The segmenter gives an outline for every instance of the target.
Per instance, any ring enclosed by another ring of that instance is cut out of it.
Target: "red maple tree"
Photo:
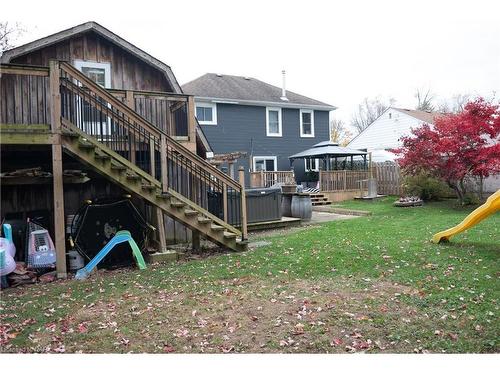
[[[424,124],[420,127],[412,130],[412,135],[400,138],[403,146],[394,151],[401,156],[398,161],[405,172],[413,174],[425,171],[443,180],[455,191],[460,202],[463,203],[463,199],[466,192],[465,179],[471,177],[479,178],[481,182],[486,177],[492,174],[500,173],[500,106],[479,98],[466,104],[463,111],[457,114],[449,114],[436,117],[434,125]]]

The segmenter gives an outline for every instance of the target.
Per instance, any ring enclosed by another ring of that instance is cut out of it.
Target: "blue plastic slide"
[[[87,278],[91,272],[104,257],[117,245],[126,242],[128,242],[133,251],[133,255],[140,270],[146,269],[146,265],[143,257],[136,243],[132,237],[129,231],[121,230],[116,233],[116,234],[95,257],[83,268],[77,271],[75,278],[79,280],[82,280]]]

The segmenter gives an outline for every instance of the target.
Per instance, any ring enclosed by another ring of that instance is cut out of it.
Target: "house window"
[[[96,100],[102,104],[101,106],[94,104],[84,97],[78,96],[76,101],[77,111],[77,122],[79,127],[89,130],[101,140],[106,140],[113,131],[111,118],[108,116],[106,107],[111,108],[110,104],[99,98]],[[82,60],[75,60],[74,64],[76,69],[80,71],[91,80],[104,88],[111,88],[111,67],[110,63],[94,62]]]
[[[101,86],[105,88],[111,88],[111,71],[110,63],[102,63],[80,60],[75,60],[75,67],[79,70],[89,78]]]
[[[266,108],[266,135],[269,136],[282,137],[282,115],[281,108]]]
[[[314,137],[314,111],[312,110],[301,110],[300,113],[300,136],[303,137]]]
[[[305,159],[305,170],[306,172],[313,171],[319,171],[319,159]]]
[[[217,125],[217,113],[216,108],[217,108],[215,103],[196,103],[196,116],[200,124],[205,125]]]
[[[257,156],[253,158],[253,171],[257,172],[260,171],[276,171],[277,163],[277,157],[275,156]]]

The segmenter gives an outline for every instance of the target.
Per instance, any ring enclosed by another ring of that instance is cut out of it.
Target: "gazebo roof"
[[[306,150],[293,155],[289,157],[290,160],[297,159],[329,157],[337,157],[360,156],[365,155],[368,153],[363,151],[340,146],[336,143],[329,141],[325,141],[314,145],[312,148]]]

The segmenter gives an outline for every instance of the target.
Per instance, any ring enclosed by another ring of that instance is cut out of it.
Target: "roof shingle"
[[[287,90],[286,94],[288,101],[281,100],[282,89],[254,78],[248,77],[215,74],[213,73],[208,73],[200,77],[181,86],[184,93],[200,97],[221,99],[242,100],[264,102],[270,102],[284,104],[297,104],[317,106],[334,109],[335,107],[325,103]]]

